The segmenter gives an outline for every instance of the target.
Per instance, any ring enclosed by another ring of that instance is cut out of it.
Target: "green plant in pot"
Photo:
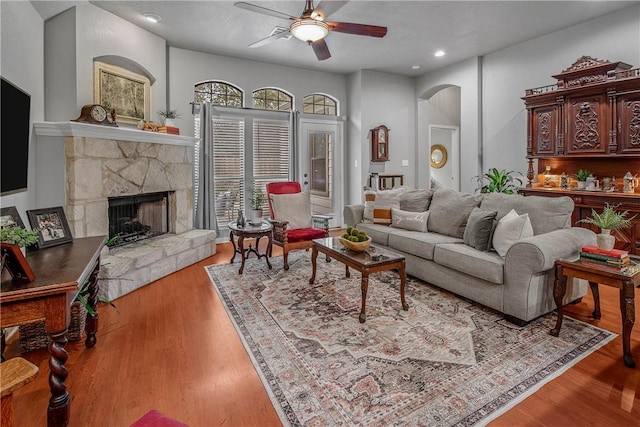
[[[514,171],[499,170],[496,168],[490,168],[487,173],[481,176],[472,177],[477,181],[479,187],[476,191],[480,190],[481,193],[497,192],[509,194],[516,194],[519,186],[522,186],[523,180],[519,177],[523,176],[520,172]]]
[[[250,200],[250,208],[248,212],[248,221],[252,224],[256,225],[262,222],[263,209],[263,205],[265,201],[266,197],[264,192],[261,187],[255,185],[249,188],[249,190],[251,195]]]
[[[615,236],[611,235],[611,231],[630,227],[631,221],[636,217],[627,218],[630,212],[626,211],[622,212],[616,211],[618,205],[612,206],[607,202],[601,213],[596,212],[595,209],[592,209],[592,216],[578,221],[579,222],[594,225],[600,228],[601,232],[597,236],[597,246],[602,249],[607,250],[613,249],[615,242]]]
[[[158,114],[162,119],[164,125],[167,126],[175,126],[175,124],[174,120],[180,117],[180,114],[179,114],[177,109],[162,109],[157,112]]]
[[[586,185],[587,178],[591,175],[591,171],[584,169],[580,169],[573,175],[576,179],[578,181],[578,185],[577,188],[580,189],[585,189]]]
[[[27,230],[21,227],[5,227],[0,230],[0,241],[4,243],[13,244],[19,246],[24,254],[24,248],[34,245],[38,242],[38,230]]]

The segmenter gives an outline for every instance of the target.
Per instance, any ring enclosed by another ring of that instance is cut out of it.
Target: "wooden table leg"
[[[400,286],[400,292],[402,307],[404,311],[408,311],[409,306],[406,302],[405,297],[406,272],[405,269],[405,262],[403,261],[400,265],[400,266],[398,271],[400,276],[401,281]]]
[[[48,348],[50,353],[49,362],[49,368],[50,372],[49,379],[49,383],[51,394],[48,408],[47,423],[48,427],[67,426],[70,414],[70,397],[64,382],[68,375],[68,371],[64,365],[68,358],[68,354],[65,349],[65,347],[68,341],[66,337],[67,330],[65,330],[50,335],[52,340]]]
[[[85,345],[87,348],[91,348],[95,346],[97,342],[96,334],[98,327],[98,320],[99,316],[97,307],[99,296],[99,290],[98,277],[100,262],[98,261],[88,280],[90,280],[88,302],[94,314],[87,312],[86,318],[85,329],[86,334]]]
[[[632,356],[630,342],[631,333],[635,320],[634,284],[630,281],[624,281],[620,290],[620,306],[623,324],[622,330],[623,348],[623,358],[625,366],[631,368],[635,368],[635,362]]]
[[[269,259],[271,253],[272,247],[272,240],[271,233],[270,233],[266,235],[267,239],[267,246],[266,251],[264,256],[266,257],[266,262],[270,271],[272,268],[272,266]]]
[[[239,270],[239,274],[242,274],[245,264],[246,254],[244,248],[244,239],[243,235],[239,235],[241,236],[238,236],[238,245],[241,257],[241,266]]]
[[[557,321],[555,327],[549,332],[553,336],[558,336],[562,325],[563,319],[563,306],[562,304],[564,296],[566,292],[566,285],[567,277],[563,273],[563,267],[557,263],[554,268],[555,272],[554,288],[553,292],[554,298],[557,308]]]
[[[361,311],[359,315],[359,322],[363,324],[366,320],[366,299],[368,288],[368,273],[363,271],[361,282],[361,292],[362,296]]]
[[[600,319],[601,317],[600,301],[598,284],[599,283],[590,281],[589,284],[592,294],[594,301],[594,310],[591,316],[595,319]]]
[[[312,263],[312,276],[309,280],[309,284],[313,284],[315,280],[316,274],[316,259],[318,254],[318,250],[316,245],[314,244],[312,247],[311,261]]]
[[[230,261],[231,265],[233,263],[237,252],[238,252],[237,249],[233,236],[234,236],[234,232],[232,230],[230,233],[230,238],[233,248],[233,255]]]

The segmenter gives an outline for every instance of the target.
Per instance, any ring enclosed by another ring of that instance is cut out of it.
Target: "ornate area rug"
[[[612,339],[617,335],[565,317],[559,338],[547,334],[555,324],[555,314],[551,313],[521,328],[504,321],[500,314],[414,279],[408,281],[405,293],[410,309],[403,312],[400,302],[398,274],[393,271],[373,274],[369,280],[366,324],[357,322],[361,301],[360,274],[352,271],[351,278],[344,278],[345,266],[334,260],[328,264],[319,256],[316,282],[310,286],[311,266],[309,253],[292,253],[289,272],[282,269],[282,258],[272,258],[273,270],[268,270],[264,260],[248,259],[243,275],[238,275],[239,264],[208,266],[207,270],[284,425],[301,426],[461,426],[484,425],[533,393],[543,385]]]

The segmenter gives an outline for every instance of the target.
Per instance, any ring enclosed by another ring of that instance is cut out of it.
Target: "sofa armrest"
[[[344,219],[344,223],[348,226],[354,226],[363,221],[364,211],[364,206],[362,203],[357,205],[349,205],[345,206],[343,213]]]
[[[505,260],[505,274],[510,270],[526,270],[530,275],[552,269],[556,260],[562,258],[577,258],[582,247],[586,245],[594,245],[596,242],[596,235],[593,231],[580,227],[571,227],[550,232],[530,237],[522,240],[513,245],[508,251]]]

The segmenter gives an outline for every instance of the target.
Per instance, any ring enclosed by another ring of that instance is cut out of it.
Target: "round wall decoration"
[[[446,164],[447,160],[447,150],[443,145],[437,144],[431,147],[430,158],[430,163],[432,167],[437,169],[442,168]]]

